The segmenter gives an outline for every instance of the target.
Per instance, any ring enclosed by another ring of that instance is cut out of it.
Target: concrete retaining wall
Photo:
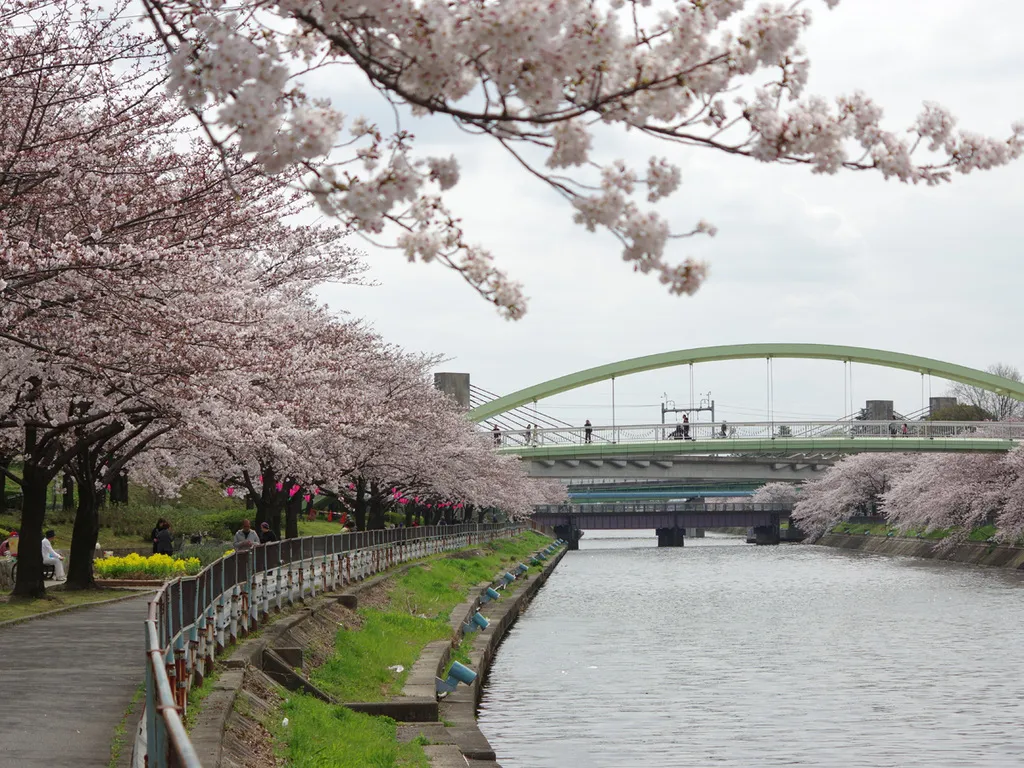
[[[913,538],[834,533],[827,534],[817,541],[817,545],[882,554],[945,560],[963,563],[1017,569],[1024,569],[1024,549],[985,542],[966,542],[952,545],[948,543]]]
[[[527,574],[525,586],[521,587],[511,596],[485,604],[479,611],[489,620],[489,627],[475,634],[472,648],[469,654],[471,667],[479,674],[471,686],[462,686],[439,702],[440,718],[453,724],[446,729],[464,757],[475,765],[495,765],[496,756],[489,742],[477,726],[476,713],[492,661],[504,637],[568,550],[563,548],[535,575]]]

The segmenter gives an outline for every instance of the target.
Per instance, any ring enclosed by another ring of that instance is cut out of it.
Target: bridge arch
[[[632,358],[587,369],[543,382],[496,399],[469,411],[469,416],[473,421],[480,422],[520,406],[567,391],[622,376],[686,364],[732,360],[766,358],[832,360],[861,363],[934,375],[1024,401],[1024,384],[980,370],[929,358],[877,349],[840,345],[763,343],[759,344],[727,345],[694,348]]]

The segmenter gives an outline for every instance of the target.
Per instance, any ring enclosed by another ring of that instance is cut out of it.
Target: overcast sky
[[[524,320],[505,322],[454,273],[434,265],[408,265],[398,252],[367,249],[376,288],[333,287],[322,292],[329,305],[365,317],[389,340],[410,349],[441,353],[450,358],[440,369],[471,373],[473,383],[500,395],[580,369],[641,355],[709,345],[762,342],[800,342],[856,345],[916,354],[980,368],[999,361],[1024,367],[1020,330],[1024,324],[1020,254],[1024,221],[1024,163],[956,179],[940,188],[908,187],[867,172],[818,177],[801,168],[770,166],[705,150],[656,145],[624,134],[614,136],[611,153],[643,166],[651,153],[665,154],[683,168],[683,185],[666,211],[679,231],[703,217],[719,227],[716,239],[679,241],[671,246],[680,260],[689,254],[709,261],[711,277],[695,297],[671,297],[654,278],[635,274],[621,259],[619,244],[608,234],[591,234],[572,223],[569,205],[522,172],[485,138],[472,139],[439,118],[411,126],[422,154],[458,154],[463,179],[449,198],[471,240],[490,247],[503,267],[524,284],[531,304]],[[833,12],[814,2],[815,25],[805,41],[813,64],[809,92],[831,97],[861,88],[885,108],[887,128],[908,127],[925,99],[951,108],[963,127],[1004,137],[1012,121],[1024,119],[1024,5],[1017,0],[994,0],[982,6],[946,0],[845,0]],[[777,360],[774,364],[775,418],[837,418],[868,399],[892,399],[900,412],[916,411],[929,394],[944,394],[947,382],[865,365],[852,366],[852,398],[844,390],[844,365],[838,362]],[[696,365],[693,399],[710,391],[720,420],[764,420],[767,406],[765,362],[751,361]],[[684,367],[627,377],[616,382],[617,423],[656,423],[663,394],[680,405],[690,403],[689,370]],[[542,402],[539,409],[572,423],[610,423],[610,386],[605,382]],[[331,84],[337,106],[355,115],[369,103],[357,82]]]

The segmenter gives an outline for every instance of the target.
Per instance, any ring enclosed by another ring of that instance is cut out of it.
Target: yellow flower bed
[[[157,578],[168,579],[188,575],[196,575],[201,569],[201,561],[197,558],[177,559],[164,554],[156,554],[146,557],[134,552],[124,557],[110,557],[94,560],[94,574],[100,578],[135,579],[153,579]]]

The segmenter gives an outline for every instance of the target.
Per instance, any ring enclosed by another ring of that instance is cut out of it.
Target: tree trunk
[[[274,504],[276,478],[273,467],[261,467],[262,475],[262,486],[260,494],[260,498],[256,503],[256,508],[257,512],[253,527],[258,531],[262,522],[271,522],[270,518]]]
[[[7,511],[6,490],[7,478],[4,472],[9,468],[10,460],[8,456],[0,456],[0,515],[5,515]]]
[[[405,527],[411,527],[416,513],[416,505],[414,502],[410,502],[410,503],[406,505],[405,514]]]
[[[365,481],[361,478],[355,482],[356,487],[354,495],[353,508],[355,518],[356,530],[361,531],[366,530],[366,508]]]
[[[62,479],[62,507],[65,512],[69,511],[75,508],[74,491],[74,480],[72,476],[69,472],[65,472]]]
[[[98,499],[94,482],[83,481],[79,482],[79,496],[72,537],[69,567],[65,590],[83,590],[96,588],[93,572],[93,560],[99,532]]]
[[[385,524],[384,511],[380,489],[377,483],[371,484],[370,503],[369,529],[383,529]]]
[[[297,493],[290,498],[286,504],[286,534],[285,538],[298,538],[298,533],[297,522],[302,506],[302,497]]]
[[[48,480],[45,473],[36,466],[31,455],[31,449],[35,441],[35,435],[31,434],[26,441],[28,448],[26,452],[28,457],[24,466],[22,484],[23,497],[17,577],[12,595],[19,597],[46,597],[45,584],[42,577],[42,559],[41,546],[47,499]]]

